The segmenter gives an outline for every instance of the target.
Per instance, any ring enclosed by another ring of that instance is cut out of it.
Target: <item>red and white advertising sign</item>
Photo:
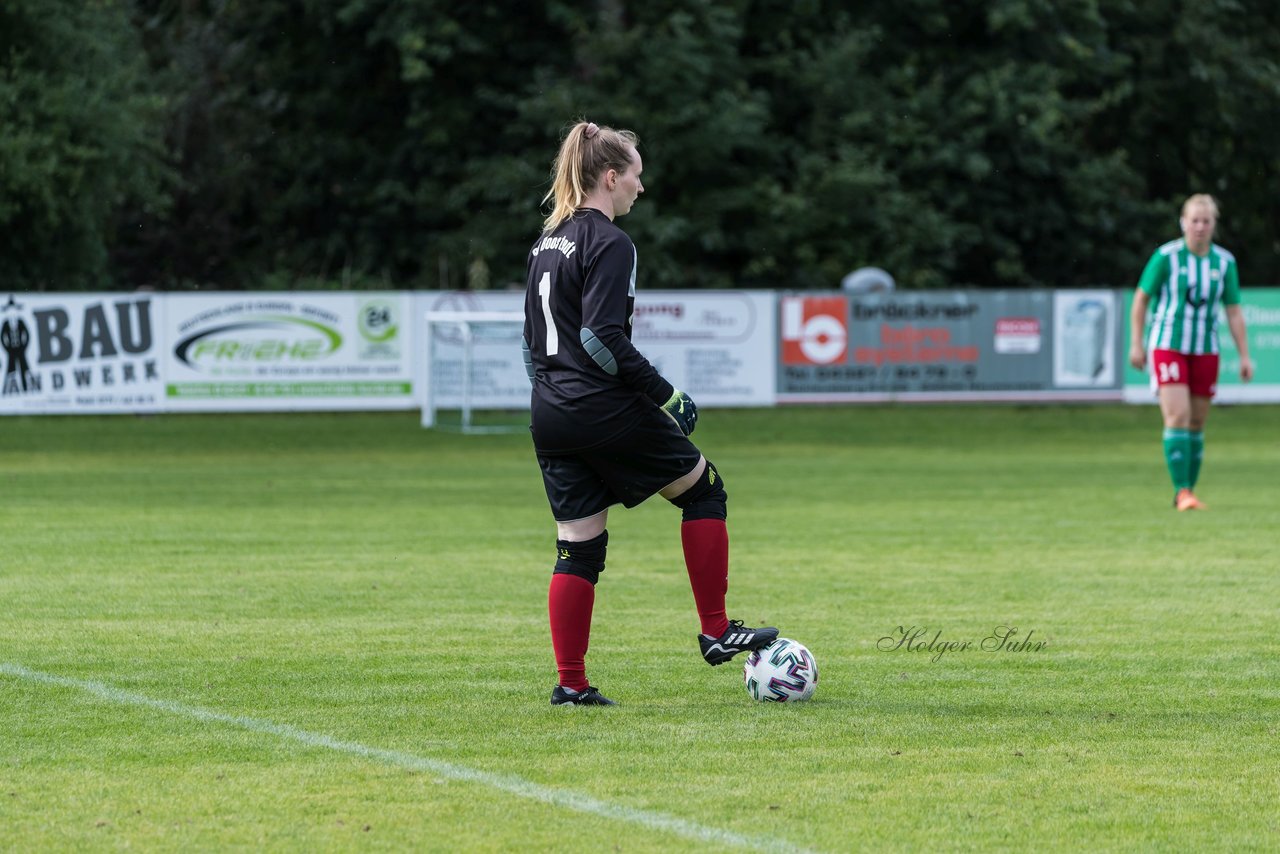
[[[1034,354],[1041,351],[1041,330],[1040,319],[1033,317],[1001,317],[996,320],[994,340],[994,351],[999,354]]]
[[[849,338],[848,330],[849,306],[846,297],[782,297],[780,301],[782,365],[825,365],[843,361],[847,357]]]

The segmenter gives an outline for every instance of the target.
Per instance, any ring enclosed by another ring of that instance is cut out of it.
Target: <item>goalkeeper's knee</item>
[[[670,499],[671,503],[681,508],[683,512],[683,521],[691,521],[703,519],[714,519],[725,520],[727,516],[727,494],[723,486],[723,480],[718,471],[711,462],[707,461],[704,471],[697,481],[687,490],[674,498]]]
[[[556,539],[557,559],[553,574],[569,574],[584,578],[595,586],[600,573],[604,570],[608,533],[606,530],[596,537],[585,541],[569,541]]]

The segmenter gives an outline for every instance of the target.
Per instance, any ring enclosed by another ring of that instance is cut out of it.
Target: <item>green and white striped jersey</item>
[[[1220,305],[1234,305],[1240,302],[1239,280],[1234,254],[1212,243],[1204,257],[1193,255],[1182,238],[1165,243],[1152,255],[1143,272],[1138,287],[1152,298],[1152,317],[1147,349],[1166,349],[1188,354],[1218,353],[1219,349],[1216,325]]]

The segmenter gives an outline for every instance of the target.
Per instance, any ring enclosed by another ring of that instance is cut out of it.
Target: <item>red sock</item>
[[[551,579],[548,602],[553,647],[561,686],[578,691],[588,688],[584,661],[588,646],[594,600],[595,586],[582,577],[556,572]]]
[[[681,535],[685,560],[701,625],[701,633],[719,638],[728,628],[725,604],[728,582],[728,535],[725,521],[718,519],[701,519],[682,522]]]

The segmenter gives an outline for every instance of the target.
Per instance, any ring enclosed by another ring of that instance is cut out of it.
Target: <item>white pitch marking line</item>
[[[50,685],[77,689],[118,704],[150,708],[208,723],[218,723],[294,741],[312,747],[327,749],[425,773],[441,778],[477,784],[518,796],[570,809],[579,812],[638,825],[652,830],[669,832],[685,838],[727,846],[772,852],[802,852],[806,850],[780,839],[750,836],[703,825],[674,816],[610,803],[576,792],[544,786],[515,776],[491,773],[443,761],[342,740],[285,725],[243,716],[231,715],[169,701],[156,699],[91,680],[81,680],[35,671],[18,664],[0,662],[0,674]]]

